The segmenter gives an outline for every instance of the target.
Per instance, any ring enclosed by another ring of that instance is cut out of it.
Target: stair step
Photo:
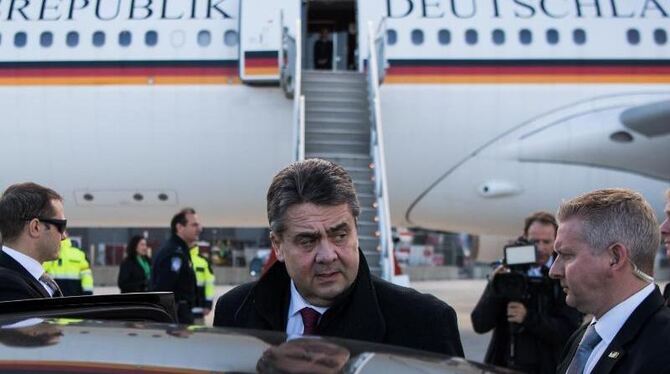
[[[306,158],[319,158],[331,161],[337,164],[342,166],[346,169],[348,167],[368,167],[372,162],[370,155],[348,154],[336,152],[327,153],[325,152],[306,152]]]
[[[303,79],[322,79],[345,80],[367,80],[367,76],[365,73],[348,71],[330,71],[308,70],[303,70],[302,73]]]
[[[361,207],[359,216],[359,220],[363,221],[374,222],[374,221],[377,216],[377,210],[373,208],[371,208]]]
[[[351,84],[324,84],[320,82],[303,82],[301,91],[306,97],[311,96],[312,93],[326,93],[342,95],[358,95],[362,97],[367,97],[368,95],[365,85]]]
[[[311,131],[306,133],[305,139],[307,144],[311,142],[321,142],[344,141],[352,141],[370,144],[370,135],[365,133],[361,134],[335,133],[329,133],[311,132]]]
[[[369,142],[361,141],[336,141],[306,141],[305,146],[305,151],[310,153],[315,152],[343,152],[357,154],[369,154],[370,150],[370,146]]]

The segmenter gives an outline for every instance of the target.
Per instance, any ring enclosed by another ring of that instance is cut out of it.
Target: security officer
[[[73,246],[70,238],[66,237],[60,244],[60,251],[58,259],[51,261],[43,262],[43,269],[52,276],[60,288],[64,296],[93,295],[93,278],[92,273],[84,252],[80,249]]]
[[[178,323],[192,324],[194,320],[192,309],[196,300],[196,280],[189,253],[189,248],[196,243],[202,229],[194,209],[186,208],[175,214],[171,221],[171,236],[162,246],[153,260],[152,267],[151,282],[153,291],[173,291],[177,308]]]
[[[203,318],[209,314],[211,310],[213,301],[215,277],[212,270],[210,262],[204,257],[200,255],[200,251],[198,246],[195,246],[190,249],[190,255],[194,271],[196,276],[197,290],[195,306],[191,309],[197,324],[198,323],[203,324]]]

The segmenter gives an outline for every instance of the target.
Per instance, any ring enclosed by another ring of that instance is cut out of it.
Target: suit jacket
[[[665,306],[660,290],[656,288],[633,312],[609,345],[593,369],[592,374],[617,373],[651,373],[655,374],[670,373],[670,309]],[[563,359],[557,370],[558,373],[565,373],[586,330],[589,324],[585,324],[576,332],[571,337],[562,354]]]
[[[40,298],[49,298],[51,297],[42,284],[29,273],[23,266],[2,250],[0,250],[0,301]]]
[[[349,289],[325,312],[316,328],[316,334],[351,339],[396,345],[456,356],[464,356],[460,339],[455,312],[452,308],[432,295],[422,294],[412,289],[398,286],[370,275],[364,256],[360,251],[360,260],[357,278]],[[216,305],[214,321],[214,326],[248,328],[266,330],[285,331],[290,300],[290,278],[283,263],[277,262],[256,282],[248,283],[237,287],[220,297]]]

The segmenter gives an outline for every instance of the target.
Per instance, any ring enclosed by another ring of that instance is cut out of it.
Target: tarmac
[[[412,282],[411,286],[420,292],[432,294],[444,301],[454,308],[457,314],[459,329],[466,359],[481,362],[483,360],[490,337],[490,333],[480,335],[473,331],[470,319],[470,313],[474,307],[484,289],[486,284],[486,280],[453,280]],[[117,287],[96,287],[95,294],[109,294],[119,292]],[[235,286],[216,286],[215,291],[215,300],[229,290]],[[213,312],[206,317],[205,324],[211,327],[213,319]]]

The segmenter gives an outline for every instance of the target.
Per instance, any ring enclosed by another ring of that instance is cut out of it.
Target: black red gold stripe
[[[258,75],[259,76],[279,75],[278,55],[278,51],[246,51],[244,55],[244,65],[245,75],[250,76]]]
[[[437,84],[484,83],[496,84],[537,83],[572,84],[583,83],[623,83],[666,84],[670,83],[670,60],[390,60],[385,80],[386,83],[433,83]]]
[[[154,84],[231,84],[239,82],[238,60],[220,60],[218,61],[93,61],[0,63],[0,85],[102,85],[135,84],[139,85]]]

